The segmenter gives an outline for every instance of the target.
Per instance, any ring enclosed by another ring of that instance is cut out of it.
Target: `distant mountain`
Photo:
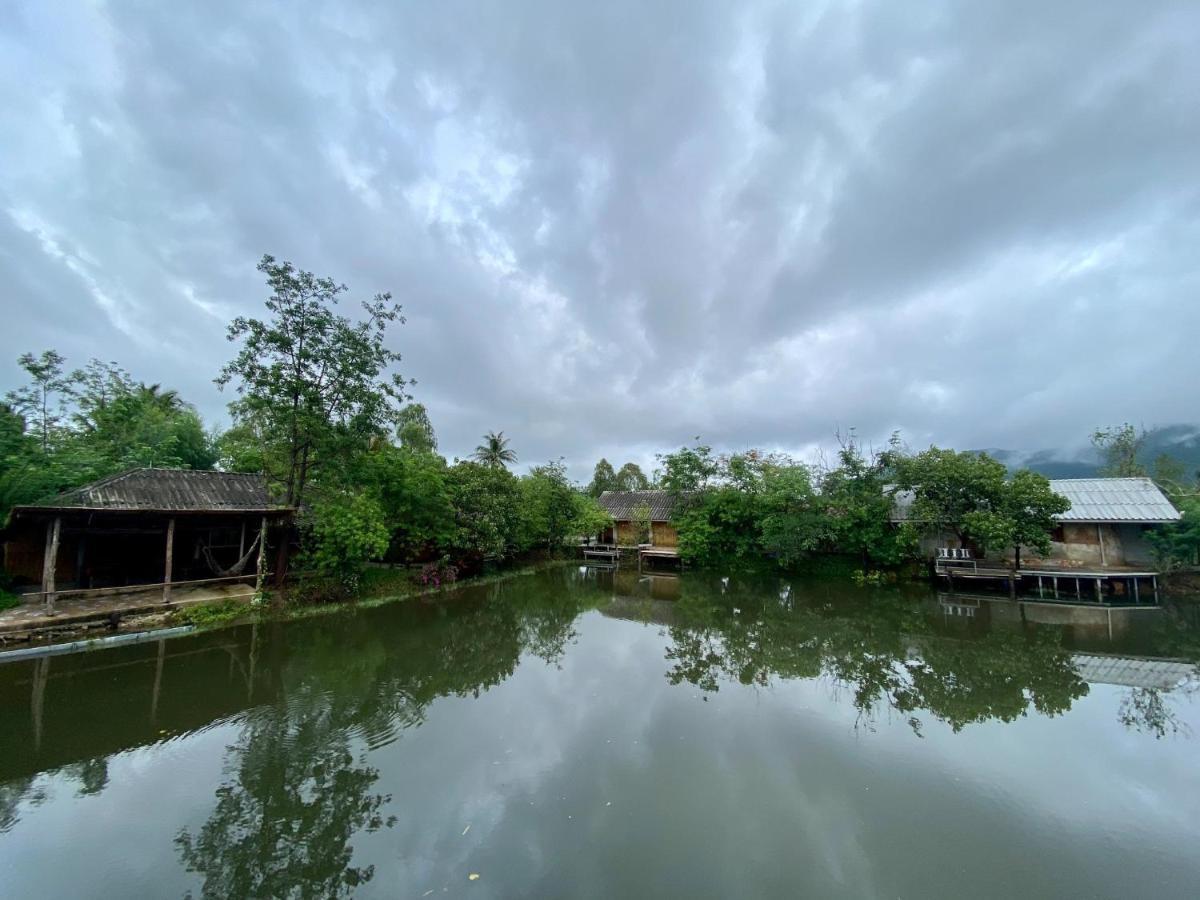
[[[1102,461],[1095,448],[1089,446],[1078,450],[1051,449],[1024,451],[989,448],[986,452],[1012,469],[1027,468],[1051,478],[1072,478],[1093,477],[1099,474]],[[1200,426],[1177,424],[1147,429],[1145,442],[1138,459],[1152,473],[1156,459],[1163,455],[1169,456],[1183,464],[1188,473],[1200,472]]]

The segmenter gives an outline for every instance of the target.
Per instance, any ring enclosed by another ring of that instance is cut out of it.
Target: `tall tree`
[[[425,406],[419,403],[410,403],[399,409],[398,418],[397,436],[402,447],[413,452],[430,453],[437,451],[437,440]]]
[[[64,357],[53,349],[44,351],[38,357],[31,353],[22,354],[18,359],[18,363],[31,379],[29,384],[8,393],[5,398],[12,409],[32,425],[44,455],[49,453],[53,434],[63,422],[63,402],[71,387],[71,378],[64,374]]]
[[[1118,426],[1096,429],[1091,438],[1092,443],[1100,453],[1104,462],[1100,472],[1103,476],[1114,477],[1132,477],[1145,476],[1147,472],[1139,457],[1146,440],[1146,433],[1144,429],[1140,431],[1128,422]]]
[[[228,328],[228,339],[241,345],[235,359],[223,368],[215,383],[222,387],[234,382],[239,399],[229,404],[236,423],[251,420],[268,435],[277,453],[267,456],[268,465],[278,469],[270,474],[282,484],[288,505],[300,504],[313,471],[343,459],[352,448],[361,448],[397,422],[397,405],[406,399],[404,379],[386,371],[401,358],[384,344],[388,324],[404,321],[390,294],[383,293],[362,304],[366,317],[356,323],[334,311],[346,287],[265,255],[257,267],[265,276],[271,293],[266,302],[269,319],[237,317]]]
[[[604,491],[616,490],[616,474],[612,466],[606,458],[601,458],[594,468],[592,479],[587,488],[587,492],[590,496],[598,498]]]
[[[614,482],[616,490],[627,491],[647,490],[650,486],[649,480],[639,466],[632,462],[626,462],[616,474]]]
[[[483,436],[483,443],[477,446],[472,454],[472,458],[476,461],[492,468],[503,468],[510,464],[517,462],[517,455],[508,446],[509,442],[502,432],[489,432]]]
[[[913,492],[914,498],[909,514],[910,522],[929,533],[952,532],[963,542],[970,536],[968,515],[983,509],[996,508],[1000,500],[1007,474],[1006,466],[986,454],[932,447],[924,452],[896,459],[896,482],[899,487]]]

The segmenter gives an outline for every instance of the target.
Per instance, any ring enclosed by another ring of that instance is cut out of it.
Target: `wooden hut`
[[[247,577],[264,578],[271,550],[279,550],[275,578],[282,578],[294,510],[271,500],[264,476],[222,472],[142,468],[109,477],[35,504],[14,507],[4,530],[4,568],[18,591],[32,586],[51,610],[56,597],[136,586],[162,586],[164,600],[169,599],[172,587],[184,583],[217,583]]]
[[[632,548],[647,544],[661,548],[674,548],[678,546],[678,532],[670,521],[676,505],[677,494],[663,490],[645,490],[641,491],[604,491],[599,498],[600,505],[613,517],[614,525],[601,536],[601,542],[624,548]]]

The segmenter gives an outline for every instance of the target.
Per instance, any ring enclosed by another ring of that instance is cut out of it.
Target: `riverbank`
[[[0,613],[0,648],[47,647],[67,643],[81,643],[80,649],[102,644],[107,637],[145,633],[151,638],[166,630],[189,626],[200,630],[280,620],[295,620],[423,598],[465,587],[488,585],[573,562],[565,559],[541,561],[434,585],[415,584],[410,569],[372,569],[364,576],[358,597],[337,602],[305,601],[268,594],[265,600],[256,597],[251,586],[230,586],[228,590],[186,593],[181,591],[170,603],[163,603],[160,592],[132,592],[122,597],[71,606],[60,604],[56,615],[48,617],[41,611],[16,608]]]

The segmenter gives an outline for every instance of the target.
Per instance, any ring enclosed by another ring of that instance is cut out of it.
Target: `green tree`
[[[611,464],[603,457],[595,466],[592,479],[587,490],[588,494],[593,497],[598,497],[606,491],[617,490],[616,483],[616,475]]]
[[[719,467],[717,460],[712,456],[711,447],[699,443],[697,438],[696,446],[684,448],[669,454],[658,454],[657,459],[660,466],[660,474],[658,480],[662,488],[677,494],[701,490],[707,487],[712,479],[718,474]]]
[[[493,466],[471,461],[461,461],[450,467],[447,473],[447,487],[454,512],[454,535],[451,548],[458,559],[468,564],[504,559],[518,548],[521,535],[520,489],[518,479],[502,466]]]
[[[650,489],[650,483],[648,478],[637,464],[632,462],[626,462],[616,474],[613,481],[613,490],[626,491],[641,491]]]
[[[28,423],[32,423],[32,429],[39,442],[42,453],[47,455],[64,418],[64,402],[71,388],[71,380],[64,372],[65,357],[53,349],[44,351],[38,357],[31,353],[22,354],[17,361],[31,380],[28,384],[8,393],[5,398],[10,407]]]
[[[1127,422],[1122,425],[1096,429],[1091,438],[1092,443],[1102,456],[1103,464],[1099,474],[1109,477],[1138,477],[1148,475],[1139,458],[1146,441],[1145,429],[1139,430]]]
[[[1176,496],[1174,500],[1182,515],[1178,521],[1162,525],[1147,533],[1147,539],[1154,551],[1157,562],[1164,572],[1171,573],[1183,567],[1197,564],[1200,559],[1200,496]]]
[[[448,475],[445,460],[437,454],[414,452],[385,445],[365,457],[359,479],[379,500],[391,537],[390,553],[396,558],[407,560],[427,560],[439,556],[451,548],[455,534],[455,518],[447,483]]]
[[[410,403],[399,410],[397,436],[403,448],[412,452],[427,453],[435,453],[437,449],[436,436],[424,405],[417,403]]]
[[[1017,471],[1010,480],[1004,482],[997,496],[991,499],[987,507],[971,511],[964,516],[964,528],[986,549],[1012,548],[1014,552],[1014,566],[1020,569],[1020,553],[1022,546],[1032,547],[1044,556],[1050,549],[1050,536],[1058,516],[1070,509],[1070,501],[1051,490],[1048,479],[1037,473],[1025,469]]]
[[[484,435],[483,443],[477,446],[471,456],[475,461],[493,468],[503,468],[518,461],[517,454],[507,446],[509,442],[502,432],[489,432]]]
[[[1007,475],[1007,467],[985,454],[932,447],[916,455],[896,458],[896,483],[899,488],[912,491],[914,496],[908,518],[914,526],[931,534],[951,532],[964,542],[969,536],[970,514],[983,510],[999,508]]]
[[[563,461],[558,460],[531,469],[528,475],[520,479],[521,497],[520,509],[523,528],[522,548],[542,547],[552,551],[560,548],[570,538],[579,536],[576,528],[579,509],[577,498],[578,492],[569,481]]]
[[[306,536],[303,560],[319,575],[330,579],[339,585],[345,594],[353,594],[357,589],[362,572],[369,561],[381,558],[388,548],[390,537],[382,507],[375,498],[364,492],[334,492],[321,497],[312,504],[311,514],[305,524]]]
[[[366,447],[397,422],[397,405],[405,399],[405,381],[397,374],[387,375],[387,369],[401,358],[384,344],[388,324],[404,321],[390,294],[379,294],[363,304],[365,319],[355,323],[334,311],[346,287],[265,255],[258,266],[272,291],[266,302],[268,320],[239,317],[228,328],[228,340],[241,344],[237,354],[215,381],[221,387],[234,383],[239,397],[229,405],[236,424],[248,421],[263,432],[275,451],[263,460],[277,470],[267,473],[281,484],[288,505],[302,504],[310,478],[322,468],[331,469]]]
[[[899,454],[899,436],[893,435],[887,450],[866,455],[852,434],[841,446],[838,456],[839,465],[822,475],[820,486],[820,501],[826,519],[827,543],[830,549],[859,556],[864,573],[876,567],[898,565],[913,555],[916,551],[914,530],[906,524],[898,525],[892,522],[893,500],[888,487],[895,479],[894,464]]]

